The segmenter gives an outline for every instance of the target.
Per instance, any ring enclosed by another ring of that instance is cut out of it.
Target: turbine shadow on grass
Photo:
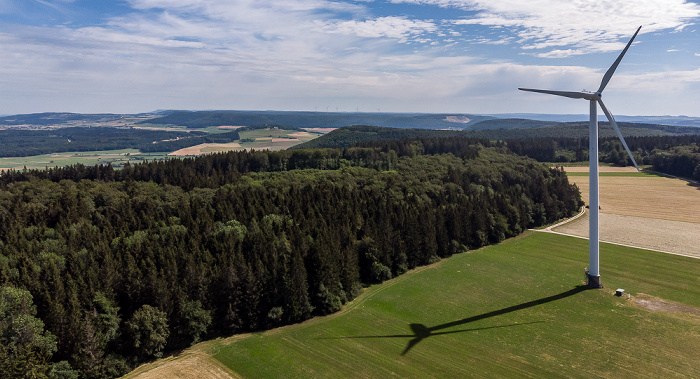
[[[338,337],[342,339],[361,338],[412,338],[408,343],[401,355],[405,355],[416,345],[424,339],[433,336],[456,333],[525,325],[544,322],[541,321],[477,328],[440,332],[435,333],[436,331],[462,325],[481,320],[521,310],[562,299],[569,297],[589,289],[588,287],[580,285],[562,293],[527,302],[497,310],[438,325],[431,327],[418,323],[413,323],[409,324],[412,334],[391,335],[369,336],[360,336]]]

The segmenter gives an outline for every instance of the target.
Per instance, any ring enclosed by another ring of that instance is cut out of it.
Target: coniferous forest
[[[38,171],[13,171],[0,175],[0,373],[32,373],[35,377],[112,378],[170,350],[186,347],[206,338],[269,328],[335,312],[361,292],[363,286],[380,282],[451,255],[501,241],[524,231],[572,215],[582,204],[578,188],[568,182],[565,174],[485,140],[461,138],[426,138],[409,140],[368,142],[358,147],[270,152],[237,152],[133,165],[117,171],[108,166],[74,166]]]

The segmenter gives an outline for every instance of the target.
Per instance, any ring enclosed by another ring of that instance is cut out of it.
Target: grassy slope
[[[438,376],[581,377],[586,376],[665,377],[677,375],[700,377],[700,316],[682,313],[653,312],[632,307],[630,300],[613,296],[612,291],[619,286],[634,294],[643,293],[700,307],[700,260],[693,259],[604,244],[601,248],[603,290],[577,292],[587,260],[587,241],[542,233],[534,233],[496,246],[456,256],[424,270],[407,274],[382,285],[372,287],[341,314],[234,340],[231,344],[220,343],[215,358],[244,377],[413,377]],[[415,344],[402,356],[412,339]]]

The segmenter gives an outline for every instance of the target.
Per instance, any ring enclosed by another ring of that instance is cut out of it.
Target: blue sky
[[[0,0],[0,114],[52,111],[134,113],[162,109],[217,109],[415,112],[496,113],[588,113],[585,102],[517,91],[517,86],[566,90],[597,89],[603,74],[640,24],[643,28],[604,93],[606,104],[616,115],[700,115],[700,2],[683,0],[527,0],[115,0]]]

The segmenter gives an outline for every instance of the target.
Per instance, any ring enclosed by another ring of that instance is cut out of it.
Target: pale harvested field
[[[686,255],[700,257],[700,244],[698,240],[700,236],[700,223],[695,223],[610,214],[600,212],[600,241],[609,242]],[[556,232],[588,238],[589,233],[588,214],[562,226],[551,229]]]
[[[338,129],[336,128],[304,128],[305,130],[313,132],[326,133],[328,133],[332,131]]]
[[[171,156],[186,156],[199,155],[207,153],[217,152],[221,152],[240,149],[241,145],[235,141],[231,143],[223,144],[207,143],[194,146],[178,150],[167,155]]]
[[[700,244],[697,240],[700,236],[700,188],[692,185],[685,180],[662,177],[631,177],[601,176],[599,180],[600,190],[600,241],[616,243],[669,252],[700,257]],[[574,221],[553,229],[557,232],[584,237],[588,237],[588,214]],[[589,176],[570,176],[569,180],[579,186],[583,200],[588,204]],[[600,172],[636,172],[634,168],[601,167]],[[589,172],[587,167],[564,168],[569,172]]]
[[[229,125],[225,125],[223,126],[219,126],[216,128],[221,129],[237,129],[245,127],[243,126],[237,126]]]
[[[650,218],[696,223],[700,223],[700,187],[696,187],[683,180],[663,177],[628,177],[600,176],[599,181],[599,193],[601,213]],[[589,185],[589,176],[570,176],[569,181],[577,184],[581,191],[582,198],[588,205]],[[611,172],[611,168],[601,168],[601,172]],[[623,172],[629,172],[629,170],[617,168]]]
[[[133,129],[149,130],[160,131],[184,131],[187,129],[183,128],[165,127],[151,127],[137,126],[133,126]]]
[[[309,137],[311,136],[309,132],[295,132],[288,135],[291,137]]]
[[[194,347],[189,349],[181,356],[165,358],[141,366],[124,377],[131,379],[151,379],[172,378],[223,379],[237,378],[241,377],[229,369],[216,360],[212,358],[210,354],[200,351]]]
[[[603,166],[599,166],[599,172],[613,172],[622,173],[627,172],[634,173],[638,171],[633,167],[621,167]],[[581,166],[579,167],[564,167],[566,172],[582,172],[589,173],[589,166]]]

